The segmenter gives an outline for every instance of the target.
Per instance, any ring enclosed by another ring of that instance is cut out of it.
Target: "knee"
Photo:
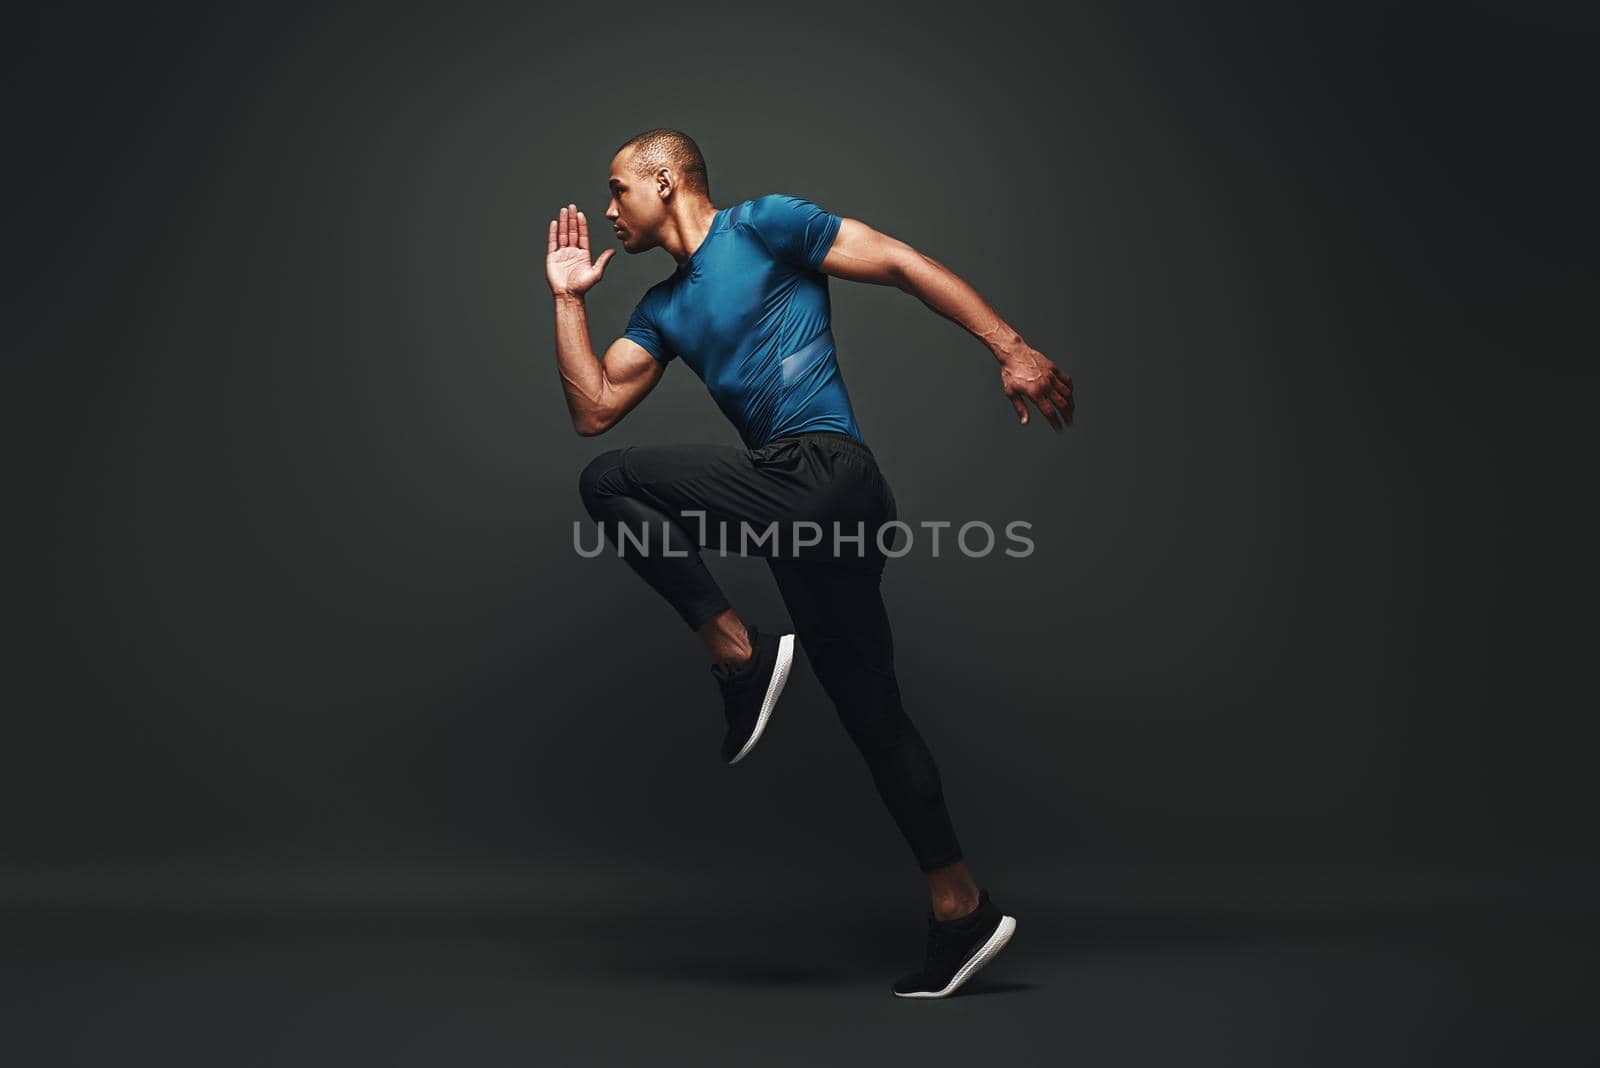
[[[617,489],[616,475],[620,470],[621,449],[613,449],[598,455],[586,465],[579,477],[579,493],[588,511],[593,515],[601,506],[601,502]]]
[[[868,755],[882,753],[900,744],[910,727],[894,673],[867,663],[851,649],[836,643],[807,648],[807,655],[815,673],[834,706],[840,722],[859,748]]]

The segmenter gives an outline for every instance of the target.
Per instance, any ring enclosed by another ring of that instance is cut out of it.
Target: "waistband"
[[[818,431],[808,431],[783,435],[773,441],[790,439],[799,440],[811,439],[845,451],[851,451],[868,456],[873,456],[872,450],[864,443],[851,435],[839,431],[820,430]]]

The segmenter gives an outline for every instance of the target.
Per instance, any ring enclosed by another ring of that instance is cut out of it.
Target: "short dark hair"
[[[685,188],[709,197],[709,182],[705,160],[698,146],[692,138],[680,131],[668,128],[655,128],[636,135],[619,147],[617,153],[631,148],[636,150],[632,166],[637,177],[651,175],[663,165],[672,167]]]

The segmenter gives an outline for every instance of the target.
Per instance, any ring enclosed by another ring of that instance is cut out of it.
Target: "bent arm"
[[[627,338],[618,338],[607,350],[603,359],[597,359],[591,348],[585,307],[582,296],[557,296],[555,304],[557,363],[574,428],[582,436],[597,436],[615,425],[652,390],[662,377],[665,367],[641,346]]]
[[[1058,433],[1073,422],[1075,407],[1071,377],[1030,345],[964,280],[943,265],[904,242],[877,231],[861,221],[844,217],[830,248],[819,267],[824,273],[854,281],[894,286],[915,296],[932,310],[964,327],[988,346],[1000,365],[1001,385],[1023,426],[1030,421],[1025,400],[1030,400]]]
[[[854,218],[844,218],[832,245],[820,267],[824,273],[852,281],[894,286],[916,297],[934,311],[960,325],[984,342],[1002,363],[1011,352],[1026,347],[1020,335],[1004,321],[970,284],[927,254]]]

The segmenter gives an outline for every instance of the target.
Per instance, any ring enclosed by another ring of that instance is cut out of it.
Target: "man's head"
[[[609,183],[611,198],[605,215],[628,253],[642,252],[659,245],[658,231],[675,206],[684,202],[709,201],[709,185],[704,157],[691,137],[674,129],[656,128],[636,135],[619,148],[610,164]]]

